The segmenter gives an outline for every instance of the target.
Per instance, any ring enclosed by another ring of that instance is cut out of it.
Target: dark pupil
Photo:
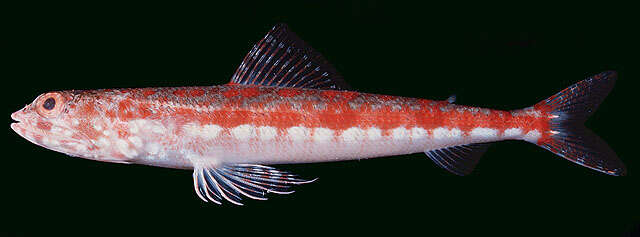
[[[43,107],[48,110],[52,110],[55,106],[55,100],[53,98],[49,98],[45,100],[43,104]]]

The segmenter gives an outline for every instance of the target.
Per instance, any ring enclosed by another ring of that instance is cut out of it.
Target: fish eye
[[[51,98],[47,98],[44,102],[43,105],[42,105],[44,109],[48,110],[52,110],[55,106],[56,102],[54,98],[50,97]]]
[[[46,93],[37,98],[35,102],[35,109],[38,114],[46,118],[54,118],[61,114],[65,108],[65,98],[62,93],[58,92],[49,92],[51,93]]]

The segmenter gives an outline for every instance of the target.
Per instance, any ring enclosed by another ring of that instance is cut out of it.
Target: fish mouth
[[[11,129],[17,134],[26,139],[30,141],[33,140],[26,136],[26,128],[22,125],[24,125],[24,123],[18,122],[14,122],[10,124]]]
[[[25,114],[23,110],[25,109],[20,109],[22,110],[19,110],[11,114],[11,118],[15,121],[17,122],[21,122],[24,118],[24,114]]]
[[[18,129],[20,128],[21,116],[18,114],[22,111],[17,111],[11,114],[12,121],[13,120],[15,121],[11,123],[10,126],[14,131],[18,133]]]
[[[40,145],[39,141],[36,140],[36,139],[29,135],[27,134],[29,133],[27,127],[25,127],[25,123],[19,121],[17,122],[11,123],[10,126],[13,131],[21,137],[32,143],[39,145]]]
[[[10,124],[10,126],[14,132],[19,133],[18,131],[21,129],[20,124],[20,122],[14,122]]]
[[[26,137],[28,136],[25,136],[26,126],[25,128],[25,123],[23,122],[24,118],[24,111],[23,113],[22,109],[11,114],[11,118],[15,121],[10,124],[11,129],[19,135],[26,139],[31,141],[32,140]]]
[[[32,143],[37,145],[49,149],[53,149],[48,146],[42,143],[42,141],[40,138],[42,135],[38,130],[34,128],[30,122],[26,117],[26,115],[22,109],[11,114],[11,118],[16,122],[11,123],[10,126],[13,131],[21,137]]]

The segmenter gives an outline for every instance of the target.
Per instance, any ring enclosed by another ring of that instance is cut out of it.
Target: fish
[[[606,71],[587,78],[529,107],[510,111],[457,105],[454,96],[442,101],[358,92],[350,88],[344,79],[324,57],[303,41],[284,24],[278,24],[251,48],[227,84],[210,86],[162,87],[54,91],[41,94],[31,103],[11,114],[13,131],[31,143],[71,156],[105,162],[145,165],[177,169],[193,170],[193,187],[197,196],[205,202],[220,204],[227,202],[240,205],[247,199],[266,200],[271,193],[290,194],[296,185],[314,182],[275,167],[280,164],[294,164],[354,160],[417,153],[424,153],[438,166],[454,174],[463,176],[471,173],[490,144],[506,140],[520,140],[534,144],[574,163],[610,175],[618,176],[626,174],[626,167],[609,146],[583,125],[613,88],[618,74],[614,71]]]

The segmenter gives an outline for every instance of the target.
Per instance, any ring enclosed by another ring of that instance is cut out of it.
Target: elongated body
[[[535,143],[548,129],[549,114],[533,108],[516,112],[498,111],[457,105],[446,102],[343,91],[234,85],[209,87],[155,88],[72,92],[83,101],[77,101],[87,119],[77,118],[71,121],[72,128],[92,138],[86,147],[78,146],[78,153],[86,152],[98,159],[109,159],[175,168],[192,168],[196,162],[214,166],[223,162],[260,164],[322,162],[355,159],[413,153],[465,144],[488,142],[507,139],[528,139]]]
[[[362,93],[350,91],[340,76],[321,56],[281,25],[276,27],[250,51],[229,84],[209,87],[145,88],[52,92],[41,95],[31,104],[13,114],[12,129],[31,142],[70,155],[107,162],[130,163],[194,170],[194,189],[203,200],[219,203],[223,198],[239,205],[242,196],[263,200],[268,192],[287,193],[291,185],[307,182],[290,174],[262,165],[267,164],[324,162],[359,159],[424,152],[438,165],[456,174],[465,175],[472,171],[487,143],[504,140],[523,140],[536,144],[576,163],[606,173],[616,175],[624,174],[624,166],[605,144],[581,125],[613,87],[615,72],[606,72],[587,79],[531,107],[513,111],[503,111],[457,105],[451,100],[441,101]]]

